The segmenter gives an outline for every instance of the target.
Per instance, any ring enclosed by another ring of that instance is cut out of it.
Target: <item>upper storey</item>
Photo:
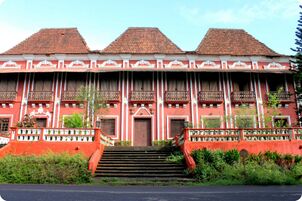
[[[11,72],[91,72],[116,71],[190,71],[255,72],[265,72],[290,73],[290,64],[288,56],[281,55],[275,52],[243,30],[237,29],[210,29],[199,45],[196,51],[183,51],[157,28],[129,28],[107,47],[100,51],[90,51],[85,41],[76,28],[46,29],[42,29],[14,47],[0,55],[0,73]]]

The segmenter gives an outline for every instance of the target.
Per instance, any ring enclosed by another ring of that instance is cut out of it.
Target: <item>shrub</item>
[[[64,117],[64,127],[67,128],[82,128],[83,126],[83,117],[79,114],[71,114],[73,115]]]
[[[5,183],[27,183],[44,184],[48,183],[57,184],[62,184],[85,183],[90,182],[91,178],[91,173],[87,170],[88,165],[88,161],[82,155],[77,155],[71,156],[67,154],[53,155],[55,154],[50,154],[42,156],[7,156],[1,159],[0,160],[0,182]]]
[[[203,149],[194,151],[192,155],[197,165],[193,172],[193,176],[197,179],[203,182],[207,182],[217,184],[250,184],[254,185],[283,184],[302,184],[302,168],[301,157],[289,155],[281,155],[275,152],[269,152],[249,155],[246,161],[240,161],[240,156],[237,150],[232,150],[224,152],[220,151],[212,151]]]
[[[264,153],[264,154],[266,158],[275,162],[281,158],[281,155],[276,152],[272,152],[268,151]]]
[[[225,162],[230,165],[234,164],[234,163],[239,161],[240,157],[240,155],[238,151],[234,149],[235,150],[230,150],[225,152],[224,157]]]
[[[178,151],[174,151],[167,159],[167,161],[174,162],[172,163],[180,164],[184,163],[184,157],[182,153],[183,152]]]
[[[266,161],[263,165],[259,165],[259,164],[254,162],[250,162],[246,165],[245,184],[271,185],[276,184],[294,184],[295,182],[293,178],[289,177],[289,176],[286,171],[282,170],[278,165],[271,161]]]

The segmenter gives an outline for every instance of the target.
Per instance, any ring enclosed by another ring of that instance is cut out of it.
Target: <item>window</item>
[[[0,118],[0,132],[3,133],[7,133],[9,129],[9,118]]]
[[[206,128],[220,128],[221,126],[221,119],[218,117],[206,117],[208,118],[204,118],[203,121],[203,127]]]
[[[86,78],[84,74],[78,74],[70,73],[68,74],[67,75],[67,91],[80,91],[78,90],[82,88],[81,87],[85,86]]]
[[[186,91],[186,74],[184,73],[168,73],[167,76],[168,91]]]
[[[117,73],[105,73],[107,74],[101,74],[103,75],[99,78],[100,82],[99,80],[100,87],[100,91],[118,91],[119,74]]]
[[[101,119],[100,123],[100,127],[101,129],[105,134],[114,136],[116,132],[115,123],[116,120],[114,119]]]
[[[233,84],[233,91],[237,92],[240,91],[250,91],[250,74],[239,74],[241,75],[235,74],[236,75],[232,76]]]
[[[219,91],[219,86],[218,84],[219,78],[218,74],[210,73],[209,73],[205,74],[205,75],[201,77],[201,85],[202,91]]]
[[[134,91],[152,91],[152,77],[153,75],[149,73],[144,74],[138,73],[133,73],[133,77]]]
[[[253,117],[247,116],[236,116],[235,119],[236,127],[239,128],[253,128],[254,126],[254,121]]]
[[[7,74],[0,74],[0,91],[3,92],[11,92],[16,91],[16,84],[17,76],[14,74],[10,74],[8,77]]]
[[[269,91],[273,92],[277,92],[279,90],[284,91],[285,89],[285,83],[284,76],[278,75],[274,75],[270,76],[268,80],[266,81],[268,81]]]
[[[278,128],[282,128],[289,127],[289,121],[287,117],[275,117],[273,118],[274,126],[274,127]]]
[[[181,134],[183,129],[184,129],[184,124],[185,120],[183,119],[171,119],[170,122],[170,137],[174,137],[179,134]]]
[[[52,84],[53,74],[35,74],[34,91],[52,91]]]
[[[47,118],[36,118],[35,121],[38,128],[45,128],[47,125]]]

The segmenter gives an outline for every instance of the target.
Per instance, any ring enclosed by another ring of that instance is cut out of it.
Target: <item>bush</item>
[[[183,164],[184,162],[184,157],[182,153],[183,152],[178,151],[174,151],[167,159],[167,161],[172,162],[178,164]]]
[[[67,128],[83,128],[83,117],[79,114],[71,114],[73,115],[64,117],[64,127]]]
[[[71,156],[67,154],[53,155],[55,154],[50,154],[42,156],[7,156],[1,159],[0,160],[0,183],[20,183],[43,184],[74,184],[85,183],[90,182],[91,178],[91,174],[88,170],[88,161],[81,155],[77,155]]]
[[[234,163],[239,161],[240,157],[240,155],[238,151],[234,149],[235,150],[230,150],[225,152],[224,157],[225,162],[230,165],[234,164]]]
[[[241,162],[239,152],[236,150],[232,150],[224,152],[220,151],[212,151],[204,149],[202,150],[197,150],[192,153],[192,156],[196,163],[196,167],[193,172],[193,176],[200,181],[209,183],[220,184],[244,184],[259,185],[288,184],[302,184],[302,165],[300,156],[282,155],[275,152],[269,152],[249,155],[247,159]]]

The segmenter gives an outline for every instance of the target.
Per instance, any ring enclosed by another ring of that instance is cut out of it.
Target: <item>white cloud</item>
[[[183,17],[189,21],[194,24],[199,25],[205,22],[214,24],[219,23],[229,24],[244,23],[249,23],[257,20],[270,19],[287,19],[298,16],[299,10],[298,5],[302,3],[302,0],[261,0],[259,4],[253,3],[248,3],[239,8],[229,8],[217,10],[213,10],[203,11],[197,8],[192,8],[184,6],[180,8],[180,13]]]
[[[0,7],[1,5],[2,4],[4,4],[2,3],[6,0],[0,0]]]
[[[30,30],[26,29],[26,30],[17,26],[14,26],[14,25],[1,22],[0,23],[1,30],[0,35],[0,53],[1,53],[13,47],[28,37],[36,31],[34,30]]]

